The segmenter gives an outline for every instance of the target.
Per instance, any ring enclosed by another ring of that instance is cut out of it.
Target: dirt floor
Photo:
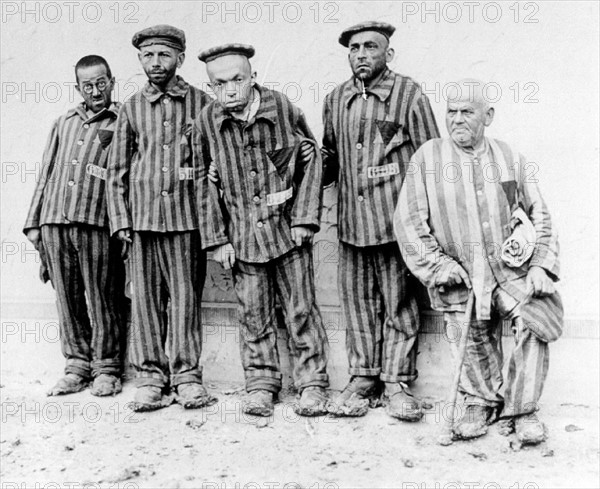
[[[278,405],[273,419],[263,419],[242,415],[240,385],[207,384],[219,398],[219,403],[207,409],[187,411],[177,404],[154,413],[133,413],[127,404],[132,398],[135,387],[126,383],[123,393],[113,398],[95,398],[87,391],[64,397],[46,398],[45,391],[57,373],[45,370],[33,376],[27,370],[27,355],[17,355],[3,344],[2,404],[1,469],[2,488],[159,488],[315,488],[421,488],[504,487],[515,488],[598,487],[599,434],[598,429],[598,406],[568,404],[543,406],[543,418],[550,431],[550,440],[540,447],[516,449],[512,439],[501,436],[494,425],[483,439],[442,447],[435,443],[440,428],[438,404],[417,424],[408,424],[390,419],[381,408],[371,410],[366,417],[358,419],[317,418],[301,419],[291,409],[294,397],[288,394]]]
[[[286,393],[271,419],[257,418],[241,414],[241,384],[207,382],[207,387],[220,399],[216,405],[200,410],[185,410],[177,404],[153,413],[133,413],[128,405],[136,390],[130,382],[125,384],[123,392],[114,398],[96,398],[87,391],[63,397],[46,397],[45,393],[61,374],[63,363],[54,320],[13,321],[3,318],[0,364],[0,471],[1,489],[43,488],[48,489],[112,488],[117,489],[160,488],[245,489],[432,488],[510,488],[514,489],[599,487],[599,416],[598,387],[591,381],[597,360],[584,351],[594,340],[574,342],[557,350],[547,394],[542,398],[541,415],[548,427],[551,438],[542,446],[518,449],[511,438],[501,436],[494,424],[485,438],[444,447],[436,443],[441,427],[441,408],[446,389],[436,388],[423,377],[419,382],[432,407],[420,423],[412,424],[390,419],[381,407],[370,411],[365,418],[299,418],[293,411],[294,394]],[[562,374],[574,379],[572,363],[561,365],[560,359],[577,357],[591,369],[589,376],[561,390],[572,394],[555,395],[565,384]],[[218,365],[206,365],[205,378],[216,378]]]

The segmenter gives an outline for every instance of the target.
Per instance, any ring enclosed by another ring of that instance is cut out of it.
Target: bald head
[[[475,79],[462,79],[447,89],[448,96],[446,118],[446,124],[449,134],[456,144],[466,149],[474,149],[481,145],[484,138],[485,127],[489,126],[493,120],[494,110],[486,99],[483,90],[485,83]]]

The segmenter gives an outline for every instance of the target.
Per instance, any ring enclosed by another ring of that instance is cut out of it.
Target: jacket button
[[[169,145],[165,144],[163,145],[163,149],[167,150],[168,148],[169,150]]]
[[[254,202],[257,203],[260,201],[260,197],[258,196],[254,196],[253,199]]]
[[[258,221],[257,223],[257,227],[261,228],[263,227],[263,223],[262,221]]]
[[[81,146],[82,144],[83,146],[84,141],[82,140],[78,140],[77,143],[77,145]]]
[[[256,177],[257,173],[257,172],[253,170],[250,172],[250,176],[252,177]]]
[[[74,159],[71,163],[74,165],[78,164],[78,160]]]
[[[358,199],[359,202],[363,202],[364,200],[364,198],[361,194],[360,196],[359,194]]]
[[[357,143],[356,145],[356,149],[360,149],[359,150],[363,148],[363,147],[362,143]]]
[[[162,167],[162,172],[166,173],[168,171],[168,167]]]
[[[73,180],[69,180],[71,181],[68,181],[68,186],[72,187],[73,185],[74,187],[75,183]]]
[[[162,196],[166,197],[168,194],[169,193],[165,190],[164,189],[161,193]]]
[[[169,98],[165,98],[167,97],[163,98],[163,102],[164,104],[168,104],[170,102]]]
[[[89,123],[88,125],[87,123],[83,125],[84,130],[85,129],[89,129]]]
[[[170,125],[169,121],[164,121],[163,124],[164,127],[168,127]]]

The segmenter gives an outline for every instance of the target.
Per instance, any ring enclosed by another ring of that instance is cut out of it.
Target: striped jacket
[[[427,97],[422,93],[418,84],[410,78],[386,70],[376,84],[367,90],[367,100],[363,100],[361,89],[353,78],[343,83],[326,97],[323,113],[324,127],[324,185],[338,181],[338,234],[341,241],[360,247],[383,244],[394,241],[392,218],[408,162],[418,147],[431,138],[439,137],[437,126]]]
[[[191,147],[191,133],[193,122],[202,108],[212,100],[206,93],[188,84],[179,76],[176,85],[165,93],[148,84],[124,103],[119,113],[116,128],[114,142],[109,159],[107,193],[111,233],[130,227],[135,231],[176,232],[198,229],[197,207],[195,203],[195,182],[197,175],[193,166]]]
[[[116,103],[89,118],[83,103],[69,111],[54,122],[43,156],[42,166],[24,228],[24,232],[45,224],[55,224],[82,223],[102,227],[108,227],[107,209],[105,195],[106,168],[110,146],[120,104]]]
[[[413,156],[394,216],[394,225],[401,251],[408,267],[430,290],[456,261],[470,276],[475,294],[477,319],[489,319],[492,293],[496,283],[519,302],[526,298],[526,277],[529,267],[536,265],[544,268],[552,278],[558,279],[560,265],[559,261],[557,236],[547,208],[537,186],[533,164],[503,142],[486,137],[483,152],[477,154],[464,152],[449,138],[428,141]],[[512,211],[518,204],[525,210],[536,229],[536,241],[532,258],[520,268],[510,268],[499,258],[502,245],[511,232],[510,221]],[[461,310],[465,304],[437,308],[441,310]]]
[[[306,226],[319,230],[322,193],[322,161],[318,149],[310,162],[304,166],[297,157],[300,143],[308,139],[317,145],[302,112],[280,93],[256,85],[261,97],[259,109],[254,118],[247,123],[236,120],[215,102],[204,109],[197,120],[194,129],[194,155],[198,166],[203,168],[200,173],[199,190],[201,206],[200,215],[207,217],[201,222],[202,244],[205,249],[231,242],[239,260],[254,263],[263,263],[281,256],[294,248],[291,233],[292,226]],[[206,171],[211,161],[215,163],[224,190],[221,200],[217,187],[207,179]]]

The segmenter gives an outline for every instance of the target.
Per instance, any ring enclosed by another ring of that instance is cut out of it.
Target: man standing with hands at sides
[[[301,394],[295,408],[297,415],[326,415],[328,377],[326,370],[328,343],[315,297],[312,252],[312,239],[320,223],[322,165],[315,141],[302,112],[280,93],[258,86],[249,60],[254,54],[254,47],[241,44],[228,44],[203,51],[198,58],[205,62],[212,89],[218,99],[202,111],[194,128],[194,155],[201,170],[199,190],[200,214],[211,218],[201,221],[202,247],[214,251],[214,259],[226,268],[232,268],[241,326],[241,354],[248,394],[242,407],[245,413],[263,416],[271,416],[275,398],[282,386],[277,343],[276,296],[282,306],[289,335],[295,385]],[[222,192],[209,179],[209,171],[215,171],[222,183]]]
[[[75,66],[77,89],[85,101],[56,120],[44,151],[42,171],[38,181],[24,229],[26,236],[46,258],[49,276],[57,295],[60,330],[61,348],[66,360],[65,374],[47,394],[58,395],[79,392],[87,386],[90,378],[94,379],[91,393],[98,396],[115,395],[121,391],[122,362],[120,349],[121,323],[119,299],[123,297],[122,266],[118,243],[110,238],[105,195],[106,165],[119,105],[111,101],[114,79],[106,59],[96,55],[89,55],[80,59]]]
[[[331,406],[332,413],[339,415],[365,415],[368,403],[377,404],[382,388],[388,414],[402,420],[419,420],[423,415],[420,403],[411,393],[407,384],[417,378],[416,360],[419,317],[414,292],[408,289],[407,272],[393,233],[393,214],[409,160],[418,147],[429,139],[438,136],[438,129],[428,100],[415,81],[390,70],[387,65],[395,57],[389,41],[396,28],[386,23],[370,21],[347,28],[339,37],[340,44],[349,49],[348,57],[353,76],[326,97],[323,114],[324,124],[323,154],[324,162],[324,185],[338,182],[338,221],[339,253],[338,284],[342,313],[347,329],[346,343],[351,380]]]
[[[557,235],[547,207],[522,155],[505,143],[485,136],[485,128],[492,123],[495,113],[481,92],[485,83],[475,80],[463,80],[455,84],[459,93],[447,101],[446,124],[450,137],[435,139],[424,144],[412,158],[412,173],[407,176],[394,217],[394,226],[403,255],[409,268],[428,288],[433,308],[444,312],[447,325],[461,330],[469,289],[474,293],[475,304],[459,388],[465,399],[462,417],[454,427],[454,434],[461,439],[475,438],[486,434],[488,424],[498,416],[505,419],[504,434],[515,430],[520,443],[537,444],[546,438],[545,428],[536,414],[549,366],[549,344],[562,334],[563,308],[561,298],[554,286],[560,268]],[[503,319],[512,320],[516,344],[510,358],[506,386],[503,394],[501,327]]]
[[[205,254],[201,251],[197,209],[195,198],[195,171],[192,160],[190,136],[193,120],[210,99],[207,94],[185,82],[176,72],[185,60],[185,33],[170,25],[156,25],[133,35],[132,44],[139,49],[138,58],[148,78],[147,84],[124,104],[120,112],[109,166],[107,191],[111,229],[130,249],[133,295],[132,300],[131,355],[137,378],[137,387],[133,407],[137,411],[158,409],[170,403],[169,386],[177,393],[176,400],[186,408],[198,408],[215,402],[202,385],[202,370],[199,363],[201,351],[201,299],[205,277]],[[167,338],[170,346],[168,356],[164,348]]]

